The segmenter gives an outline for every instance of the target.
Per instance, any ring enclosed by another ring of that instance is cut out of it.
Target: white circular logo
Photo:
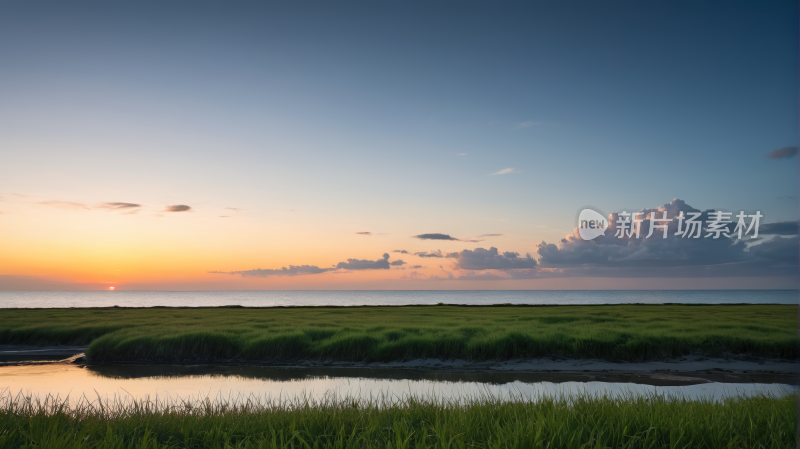
[[[585,240],[592,240],[602,235],[604,235],[608,227],[609,222],[605,216],[596,210],[587,207],[582,209],[579,213],[577,226],[580,237]]]

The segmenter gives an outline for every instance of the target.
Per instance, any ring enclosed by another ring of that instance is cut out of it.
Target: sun
[[[115,290],[115,288],[116,287],[113,286],[109,287],[109,290]]]

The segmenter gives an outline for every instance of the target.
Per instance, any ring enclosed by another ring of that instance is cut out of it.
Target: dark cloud
[[[798,152],[798,146],[790,146],[774,150],[764,156],[767,158],[774,159],[789,158],[794,157]]]
[[[61,201],[50,200],[48,201],[42,201],[38,203],[43,205],[65,209],[89,210],[90,208],[86,205],[81,203]]]
[[[504,252],[500,254],[497,248],[491,246],[488,250],[483,248],[477,248],[473,250],[464,250],[460,252],[449,253],[446,257],[455,259],[455,268],[463,270],[500,270],[529,269],[537,267],[537,262],[529,253],[524,257],[520,257],[520,254],[515,252]]]
[[[707,227],[702,229],[700,238],[683,238],[674,236],[678,225],[677,219],[668,223],[668,238],[664,239],[659,229],[649,238],[645,238],[649,231],[649,219],[641,222],[640,237],[615,238],[618,213],[609,215],[610,222],[609,229],[605,235],[591,241],[582,241],[577,231],[561,240],[558,245],[543,242],[538,246],[539,266],[548,270],[539,274],[549,276],[660,277],[665,276],[684,277],[756,276],[797,274],[798,268],[798,246],[791,246],[791,239],[772,239],[752,246],[749,236],[742,240],[721,236],[717,239],[705,238],[708,233]],[[712,210],[700,212],[678,198],[656,209],[642,209],[644,218],[654,211],[659,219],[665,211],[668,218],[675,218],[682,212],[700,213],[699,219],[706,223]],[[790,227],[783,224],[765,225],[768,233],[776,234],[786,232]],[[787,254],[795,254],[794,260]],[[734,223],[728,229],[732,232]]]
[[[426,240],[440,240],[459,241],[459,239],[450,236],[450,235],[438,233],[430,233],[426,234],[422,234],[411,237]]]
[[[370,232],[357,232],[354,234],[361,235],[365,235],[369,236],[373,234]]]
[[[393,266],[401,266],[407,263],[402,260],[399,259],[391,262],[390,261],[390,265]]]
[[[418,265],[413,265],[415,266],[411,266],[408,268],[415,269],[425,268],[424,266]]]
[[[129,209],[142,207],[140,204],[123,202],[107,202],[96,205],[96,208],[112,210],[125,210]]]
[[[786,221],[784,222],[778,222],[774,223],[764,224],[759,227],[759,235],[798,235],[799,231],[798,221]]]
[[[240,271],[225,272],[217,271],[211,271],[208,273],[223,274],[238,274],[246,277],[250,276],[255,277],[284,276],[292,276],[310,274],[319,274],[334,270],[333,268],[321,268],[317,266],[307,265],[294,266],[290,264],[289,268],[284,267],[280,269],[259,269]]]
[[[409,254],[409,252],[405,250],[394,250],[391,252],[405,254]]]
[[[485,234],[478,236],[479,237],[493,237],[502,236],[505,234]]]
[[[417,252],[413,254],[417,256],[425,258],[443,258],[447,256],[440,251],[442,250],[435,250],[437,251],[425,252]]]
[[[179,212],[190,211],[191,207],[187,205],[172,205],[171,206],[167,206],[167,208],[161,212]]]
[[[369,269],[389,269],[390,265],[388,261],[389,257],[390,257],[388,253],[384,253],[382,259],[374,261],[367,260],[349,259],[345,262],[341,262],[336,265],[336,269],[360,270]]]

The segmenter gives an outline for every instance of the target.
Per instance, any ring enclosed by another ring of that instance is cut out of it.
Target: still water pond
[[[379,398],[396,400],[410,395],[448,400],[485,395],[500,397],[522,396],[534,399],[539,395],[574,393],[645,394],[680,394],[692,398],[719,398],[729,395],[767,392],[800,391],[800,387],[785,378],[777,380],[761,379],[747,383],[740,381],[710,381],[699,379],[668,380],[625,376],[597,376],[574,374],[482,373],[429,372],[413,370],[348,368],[284,368],[244,366],[120,365],[87,366],[64,364],[0,367],[0,390],[4,395],[19,394],[39,396],[55,395],[75,401],[84,396],[91,400],[102,399],[179,399],[206,398],[236,401],[254,397],[264,400],[302,398],[321,399],[332,396],[359,399]]]

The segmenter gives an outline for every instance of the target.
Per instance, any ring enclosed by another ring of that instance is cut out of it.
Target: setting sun
[[[111,286],[110,288],[109,286],[109,290],[115,290],[115,287]]]

